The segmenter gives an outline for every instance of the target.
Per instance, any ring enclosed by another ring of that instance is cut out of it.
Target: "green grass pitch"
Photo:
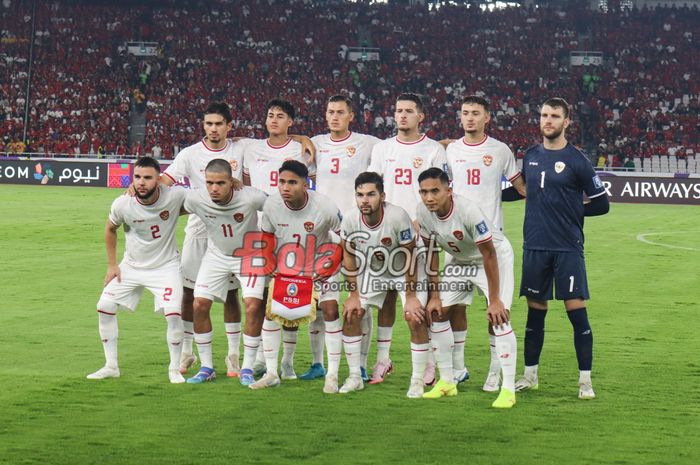
[[[700,217],[698,207],[629,205],[614,204],[608,216],[586,220],[586,254],[592,299],[588,306],[595,339],[593,380],[598,398],[592,401],[577,400],[577,370],[570,326],[561,304],[551,306],[540,372],[540,390],[519,395],[517,405],[508,412],[489,408],[495,396],[480,391],[489,362],[483,301],[471,308],[466,358],[472,377],[456,397],[437,401],[409,400],[405,396],[411,370],[407,331],[401,320],[396,324],[392,349],[396,370],[385,383],[348,396],[322,394],[322,382],[286,382],[279,388],[256,393],[225,377],[201,386],[168,384],[164,320],[153,313],[151,297],[146,293],[136,314],[119,314],[121,379],[89,382],[84,376],[103,365],[95,308],[105,271],[103,228],[111,200],[121,193],[115,189],[0,186],[0,276],[2,304],[0,308],[0,464],[325,464],[688,464],[700,461],[700,339],[697,334],[700,279]],[[520,274],[522,202],[505,206],[507,232],[516,252],[516,284]],[[214,307],[215,361],[222,368],[225,343],[220,305]],[[522,345],[526,312],[524,300],[514,301],[512,322]],[[309,364],[308,337],[302,332],[296,358],[298,373]],[[522,368],[522,346],[518,349],[518,366]],[[347,369],[343,358],[341,379]]]

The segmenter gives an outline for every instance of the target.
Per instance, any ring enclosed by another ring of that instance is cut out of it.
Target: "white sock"
[[[433,322],[430,329],[431,337],[431,342],[436,361],[440,374],[440,379],[450,383],[454,383],[452,360],[452,355],[454,339],[449,320],[444,322]]]
[[[293,365],[295,352],[297,343],[297,339],[298,331],[290,331],[283,328],[282,332],[283,352],[282,363]]]
[[[325,330],[325,324],[322,311],[317,311],[315,320],[309,324],[308,330],[311,350],[313,360],[312,363],[317,364],[317,363],[323,365],[324,360]]]
[[[180,313],[171,313],[166,314],[167,330],[166,337],[168,344],[170,357],[169,370],[179,369],[184,331]]]
[[[261,336],[261,340],[254,364],[255,365],[266,365],[266,363],[264,351],[264,341],[263,343],[262,338]]]
[[[489,334],[490,356],[490,360],[489,373],[499,373],[501,368],[500,362],[496,348],[496,336]]]
[[[436,360],[435,355],[433,350],[430,350],[428,356],[427,360],[427,364],[431,364],[434,366],[436,366]],[[429,343],[432,349],[432,341],[430,337],[429,338]]]
[[[393,327],[389,327],[377,326],[377,362],[384,361],[386,362],[389,361],[389,354],[392,338]]]
[[[276,375],[278,372],[277,370],[280,345],[281,341],[281,326],[277,323],[273,321],[265,319],[262,328],[262,337],[267,373]]]
[[[200,357],[201,367],[214,368],[212,356],[212,350],[213,330],[206,333],[195,333],[194,337]]]
[[[342,340],[345,353],[349,368],[349,377],[361,377],[361,372],[360,368],[361,364],[361,349],[363,340],[362,336],[347,336],[343,335]]]
[[[514,387],[517,357],[517,344],[516,337],[511,327],[510,323],[503,323],[500,328],[494,327],[496,349],[500,363],[502,375],[502,387],[507,389],[512,392],[515,392]]]
[[[112,368],[118,368],[118,352],[117,348],[118,342],[118,326],[116,313],[110,313],[98,310],[98,326],[100,337],[102,341],[105,357],[105,366]]]
[[[532,366],[524,366],[524,376],[526,376],[529,378],[535,378],[535,380],[538,376],[538,365],[534,365]]]
[[[412,378],[421,379],[422,381],[428,358],[428,354],[431,352],[430,347],[430,343],[424,343],[420,344],[411,342],[410,347],[411,347],[412,373]]]
[[[452,356],[453,364],[453,368],[456,372],[465,368],[465,360],[464,352],[465,342],[467,334],[466,330],[462,331],[453,331],[454,340],[454,344]]]
[[[245,334],[243,336],[244,357],[243,360],[242,369],[252,369],[255,362],[255,359],[259,350],[261,338],[260,336],[249,336]]]
[[[228,351],[227,355],[239,355],[240,353],[241,324],[240,321],[236,323],[224,323],[228,344]]]
[[[373,328],[373,320],[371,312],[367,309],[361,323],[362,332],[362,336],[361,359],[360,363],[362,367],[367,368],[369,352],[371,347]]]
[[[194,330],[194,322],[190,321],[183,320],[184,333],[182,347],[182,354],[186,354],[191,355],[193,352]]]
[[[342,349],[342,325],[341,320],[337,319],[333,321],[325,321],[325,342],[327,350],[328,364],[328,368],[327,373],[337,377],[338,373]]]
[[[579,381],[580,384],[592,384],[591,379],[591,370],[580,370]]]

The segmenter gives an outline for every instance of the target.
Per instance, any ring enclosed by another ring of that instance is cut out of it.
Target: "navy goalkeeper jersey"
[[[562,150],[547,150],[542,144],[532,147],[526,152],[523,163],[522,174],[526,183],[527,195],[523,232],[524,238],[523,248],[531,250],[564,251],[583,251],[584,237],[583,231],[584,217],[583,194],[591,198],[606,194],[603,184],[595,172],[590,161],[584,153],[570,143]]]

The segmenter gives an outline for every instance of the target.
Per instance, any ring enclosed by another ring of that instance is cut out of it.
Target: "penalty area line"
[[[665,235],[672,234],[690,234],[686,232],[655,232],[651,233],[638,234],[636,237],[637,240],[647,244],[669,248],[674,249],[687,250],[692,251],[696,251],[700,250],[700,249],[692,247],[687,247],[665,244],[647,239],[647,236]]]

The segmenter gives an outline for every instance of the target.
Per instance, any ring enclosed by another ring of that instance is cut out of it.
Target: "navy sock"
[[[544,341],[544,329],[547,310],[540,310],[529,307],[525,332],[524,347],[524,360],[525,366],[531,366],[538,365]]]
[[[578,362],[579,370],[590,371],[592,366],[592,352],[593,340],[591,328],[587,316],[587,309],[585,307],[566,312],[573,327],[574,335],[574,343]]]

